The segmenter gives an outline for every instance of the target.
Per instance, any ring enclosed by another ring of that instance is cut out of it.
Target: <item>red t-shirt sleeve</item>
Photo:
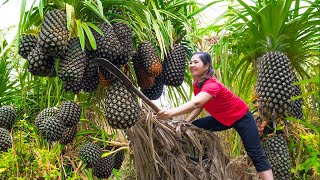
[[[210,80],[207,80],[203,85],[201,91],[201,92],[205,92],[209,94],[214,97],[216,97],[219,92],[221,89],[220,85],[219,84],[214,82]]]

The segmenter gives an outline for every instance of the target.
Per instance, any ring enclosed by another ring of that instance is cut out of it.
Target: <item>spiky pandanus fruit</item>
[[[298,119],[303,119],[303,113],[302,109],[303,101],[300,97],[299,99],[293,100],[291,103],[291,107],[292,105],[291,109],[290,116],[292,116]],[[293,85],[293,97],[300,96],[302,95],[302,93],[300,85]],[[294,82],[297,82],[298,80],[297,76],[294,73],[293,78],[294,78]]]
[[[83,91],[88,92],[92,92],[97,90],[99,83],[99,79],[98,75],[98,74],[91,77],[89,77],[85,76],[82,81],[82,87]]]
[[[6,129],[0,127],[0,152],[2,151],[6,151],[10,148],[12,147],[12,139],[9,131]]]
[[[95,52],[87,50],[85,51],[86,53],[86,59],[87,61],[85,71],[85,76],[89,77],[96,76],[98,73],[98,65],[94,64],[91,64],[91,63],[94,58],[93,55],[94,57],[93,53]]]
[[[119,80],[115,80],[106,89],[105,110],[106,117],[108,122],[110,126],[116,129],[126,129],[132,127],[138,120],[141,110],[141,109],[137,101],[128,90]]]
[[[80,92],[82,88],[82,84],[83,84],[80,80],[79,82],[73,81],[67,81],[63,83],[65,84],[64,85],[63,87],[65,91],[71,92],[75,94],[81,93]]]
[[[259,60],[258,64],[258,78],[256,87],[256,91],[258,96],[258,109],[261,116],[266,119],[273,119],[280,118],[289,113],[291,109],[291,105],[289,101],[293,94],[292,86],[293,82],[292,75],[293,72],[290,61],[286,55],[280,52],[268,52],[262,56]]]
[[[64,101],[61,105],[59,109],[59,117],[62,124],[67,127],[71,127],[75,125],[80,121],[81,111],[81,106],[73,102],[68,101]]]
[[[146,89],[150,88],[154,85],[155,79],[156,78],[152,76],[148,76],[148,74],[144,72],[144,71],[140,62],[138,55],[136,53],[132,56],[133,68],[134,68],[137,80],[138,86],[142,88],[142,89]]]
[[[124,154],[125,156],[125,151],[123,150],[118,151],[113,157],[114,161],[114,168],[118,170],[120,169],[124,161],[125,157]]]
[[[159,76],[154,79],[156,79],[154,85],[150,88],[146,89],[142,89],[142,93],[151,100],[155,100],[159,98],[162,94],[164,86],[162,78],[162,76]]]
[[[114,166],[114,162],[112,157],[110,156],[106,156],[108,157],[100,158],[98,161],[93,167],[93,175],[99,178],[108,178],[112,174],[112,170]]]
[[[98,72],[102,74],[106,80],[111,81],[115,79],[116,78],[109,70],[104,67],[100,65],[98,67],[99,72],[98,70]],[[116,65],[117,68],[120,68],[120,66]]]
[[[80,149],[79,156],[87,165],[87,167],[92,167],[96,165],[101,158],[102,154],[102,152],[99,146],[91,142],[88,142]]]
[[[12,127],[15,121],[16,117],[16,112],[13,107],[9,106],[4,106],[0,108],[0,127],[3,128],[8,129],[6,130],[11,130]]]
[[[282,180],[287,180],[291,179],[291,173],[290,175],[291,165],[291,161],[288,148],[287,143],[283,136],[279,134],[276,134],[266,140],[263,144],[264,149],[266,154],[266,156],[272,167],[273,174],[275,179],[279,180],[284,179]]]
[[[123,49],[120,42],[113,29],[110,25],[104,22],[103,22],[98,25],[98,26],[102,31],[104,34],[104,36],[99,34],[95,30],[93,33],[96,40],[97,48],[94,52],[94,57],[99,58],[103,58],[107,59],[114,64],[118,65],[122,63],[119,62],[119,56],[123,53]]]
[[[55,62],[54,58],[47,56],[46,55],[42,50],[43,49],[39,48],[36,47],[30,52],[27,58],[28,62],[28,69],[32,75],[33,74],[35,76],[43,76],[52,77],[56,75],[55,70]]]
[[[67,26],[66,11],[62,10],[55,9],[48,12],[45,16],[43,23],[41,27],[40,32],[37,43],[37,46],[42,48],[44,52],[47,56],[60,57],[64,54],[64,51],[66,47],[68,39],[68,31]]]
[[[21,39],[19,45],[19,52],[18,50],[19,56],[20,54],[23,58],[27,59],[27,58],[29,54],[36,46],[37,40],[37,36],[36,36],[32,34],[27,34],[22,36],[21,35]]]
[[[121,168],[123,161],[124,163],[125,155],[125,150],[123,149],[119,151],[117,151],[117,152],[113,154],[114,165],[113,169],[114,168],[118,170]],[[114,151],[118,149],[119,148],[115,148],[114,146],[107,145],[109,146],[104,147],[107,149],[105,150]]]
[[[181,45],[175,45],[163,62],[163,70],[162,75],[164,84],[176,87],[180,86],[183,82],[184,78],[186,63],[186,54],[183,46]]]
[[[142,69],[150,76],[156,77],[157,76],[161,74],[162,70],[162,66],[161,61],[157,54],[156,50],[150,41],[146,41],[141,43],[138,46],[138,58],[140,62]]]
[[[53,107],[49,107],[51,108],[47,108],[43,109],[36,117],[35,120],[35,124],[37,128],[38,129],[39,129],[41,124],[46,118],[51,117],[55,117],[59,119],[59,117],[57,117],[58,113],[58,109]]]
[[[121,45],[123,48],[123,53],[120,54],[118,62],[122,65],[126,64],[131,57],[132,51],[132,36],[133,34],[131,28],[126,24],[122,22],[117,22],[112,24],[113,28],[114,31],[119,40]]]
[[[86,92],[92,92],[96,90],[97,90],[99,83],[99,78],[97,73],[92,75],[93,76],[88,76],[85,71],[83,78],[82,77],[81,81],[68,81],[64,82],[64,86],[63,87],[65,90],[73,93],[76,94],[80,93],[81,91],[82,90]],[[94,72],[89,72],[89,73],[93,73]]]
[[[61,139],[62,134],[66,128],[63,124],[61,124],[60,120],[56,117],[54,116],[53,116],[45,118],[40,124],[39,129],[40,132],[46,140],[50,142],[57,141]]]
[[[65,145],[71,143],[76,137],[77,130],[77,126],[75,124],[74,126],[66,128],[62,134],[60,142]]]
[[[77,38],[72,38],[68,43],[67,49],[66,50],[65,55],[60,61],[59,68],[58,77],[64,81],[74,81],[78,82],[81,81],[84,75],[88,61],[87,62],[86,52],[82,51],[79,38],[75,37]]]

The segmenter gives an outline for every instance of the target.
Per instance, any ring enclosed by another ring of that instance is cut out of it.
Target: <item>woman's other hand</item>
[[[157,115],[157,119],[164,120],[169,119],[173,117],[173,113],[172,110],[162,110],[158,112]]]

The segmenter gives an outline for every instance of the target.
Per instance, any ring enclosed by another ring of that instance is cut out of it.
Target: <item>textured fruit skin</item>
[[[82,87],[83,91],[88,92],[93,92],[97,90],[99,83],[99,78],[97,73],[96,75],[95,75],[91,77],[89,77],[85,76],[82,81]]]
[[[138,58],[140,62],[142,69],[150,76],[151,76],[155,77],[160,75],[162,71],[162,66],[161,61],[157,54],[156,50],[153,46],[151,42],[147,41],[143,42],[138,45]]]
[[[290,61],[286,55],[280,52],[268,52],[261,57],[259,61],[258,72],[258,77],[257,81],[256,90],[258,97],[258,108],[260,115],[266,119],[274,119],[283,117],[291,111],[291,105],[289,101],[291,99],[293,91],[293,79],[292,75],[293,73]]]
[[[42,48],[44,53],[48,56],[59,57],[63,56],[67,43],[69,35],[68,34],[66,15],[66,12],[62,10],[55,9],[48,12],[45,16],[44,21],[41,27],[37,43],[37,46]]]
[[[81,49],[80,41],[78,37],[69,40],[65,55],[65,56],[61,58],[59,66],[59,70],[58,77],[64,81],[74,81],[78,82],[81,81],[84,76],[85,71],[88,61],[87,62],[86,52]]]
[[[42,135],[46,140],[50,142],[57,141],[61,139],[62,134],[66,128],[65,126],[61,124],[60,120],[56,117],[47,117],[40,123],[39,130]]]
[[[0,129],[0,152],[6,151],[10,148],[12,147],[12,139],[10,133],[7,129],[1,128]]]
[[[27,59],[27,58],[29,54],[36,46],[37,40],[37,36],[36,36],[32,34],[27,34],[22,36],[21,35],[21,39],[19,43],[19,52],[18,50],[19,56],[20,54],[23,58]]]
[[[102,74],[106,80],[112,81],[113,80],[116,78],[109,70],[104,67],[100,65],[98,65],[98,72]],[[120,68],[120,66],[116,65],[117,68]]]
[[[151,100],[155,100],[159,98],[162,94],[164,86],[162,78],[162,76],[159,76],[155,78],[155,82],[153,86],[150,88],[146,89],[142,89],[142,93]]]
[[[63,86],[64,90],[68,92],[73,92],[71,93],[77,94],[81,92],[82,86],[82,82],[80,81],[81,82],[71,81],[66,81]]]
[[[124,163],[125,155],[125,150],[123,149],[119,151],[118,151],[114,154],[113,155],[114,165],[113,169],[114,168],[118,170],[121,168],[123,161]],[[104,148],[109,151],[114,151],[118,149],[119,148],[115,148],[114,146],[109,145]]]
[[[118,170],[120,170],[121,167],[124,161],[125,157],[124,154],[125,156],[125,151],[123,150],[121,150],[117,152],[113,157],[114,163],[114,167],[112,167]]]
[[[136,76],[138,85],[140,87],[143,89],[147,89],[152,87],[153,86],[155,81],[155,77],[151,76],[148,76],[148,74],[144,72],[143,68],[141,64],[137,53],[135,53],[132,57],[133,67],[135,71]]]
[[[183,82],[184,78],[186,63],[186,54],[183,46],[181,45],[175,45],[163,62],[163,69],[162,76],[164,84],[176,87],[180,86]]]
[[[94,58],[94,52],[90,50],[87,50],[86,48],[86,57],[87,63],[86,63],[87,65],[85,71],[85,76],[90,77],[94,76],[98,74],[98,65],[94,64],[91,64],[91,62]]]
[[[112,128],[119,129],[126,129],[132,127],[137,122],[140,115],[141,109],[137,101],[123,84],[118,80],[116,80],[110,85],[106,88],[105,111],[106,117],[109,124]]]
[[[293,100],[291,103],[291,107],[292,107],[291,109],[290,116],[294,116],[292,117],[299,119],[303,119],[303,112],[302,108],[303,104],[303,101],[300,97],[299,99]],[[293,97],[300,96],[302,95],[302,93],[300,85],[298,84],[299,85],[294,85],[293,88]],[[296,74],[293,75],[294,79],[293,79],[295,83],[296,81],[297,83],[298,79],[296,75]]]
[[[94,167],[98,162],[100,158],[101,160],[102,152],[99,146],[91,142],[88,142],[80,149],[79,156],[87,165],[87,167]]]
[[[77,94],[82,90],[86,92],[92,92],[97,90],[99,83],[98,70],[98,66],[96,65],[91,65],[90,63],[92,59],[92,56],[90,51],[86,51],[86,65],[85,70],[83,76],[81,80],[77,82],[75,81],[69,81],[65,82],[64,87],[65,90]]]
[[[290,180],[291,178],[291,172],[290,174],[291,166],[291,161],[289,152],[287,144],[285,140],[282,135],[278,134],[276,134],[266,140],[263,144],[264,149],[266,154],[266,156],[272,167],[273,175],[274,175],[274,179],[281,180]]]
[[[92,56],[92,52],[87,50],[86,53],[87,61],[87,65],[85,70],[84,77],[82,80],[82,90],[86,92],[92,92],[97,90],[99,84],[98,67],[97,65],[92,65],[91,62],[93,58]]]
[[[96,40],[97,45],[97,49],[94,51],[94,55],[93,56],[97,58],[103,58],[107,59],[112,63],[116,65],[120,65],[121,64],[119,61],[119,56],[123,53],[123,49],[120,42],[113,29],[110,25],[104,22],[102,22],[97,26],[101,29],[104,34],[104,36],[101,35],[95,31],[93,31],[94,36]]]
[[[52,77],[56,75],[55,70],[55,61],[52,57],[46,56],[46,55],[41,48],[34,48],[29,54],[27,58],[28,62],[28,69],[32,75],[37,76],[45,76]]]
[[[73,102],[68,101],[64,101],[61,105],[59,109],[59,117],[62,124],[67,127],[71,127],[75,125],[79,122],[81,114],[81,106]]]
[[[57,109],[53,107],[49,107],[51,108],[46,108],[41,111],[37,116],[35,119],[35,124],[38,130],[40,127],[40,125],[44,120],[45,119],[49,117],[56,117],[58,114],[58,109]]]
[[[60,142],[65,145],[71,143],[72,143],[72,142],[76,137],[77,130],[77,126],[75,124],[74,126],[66,128],[62,134],[62,136]]]
[[[131,57],[132,53],[132,48],[133,50],[132,43],[132,37],[133,33],[130,27],[126,24],[122,22],[117,22],[112,24],[113,29],[116,35],[119,40],[121,45],[123,48],[123,53],[120,54],[118,62],[118,65],[123,65],[127,63]]]
[[[113,167],[114,167],[114,162],[112,156],[106,156],[108,157],[100,158],[96,164],[93,168],[93,175],[99,178],[107,178],[111,176]]]
[[[8,129],[6,130],[11,130],[11,128],[12,128],[16,118],[16,112],[13,107],[9,106],[4,106],[0,108],[0,127],[3,128]]]

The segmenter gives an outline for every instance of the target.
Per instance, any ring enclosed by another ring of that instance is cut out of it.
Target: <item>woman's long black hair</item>
[[[200,89],[206,81],[207,80],[213,76],[214,72],[214,70],[212,64],[212,59],[211,57],[208,53],[204,52],[197,52],[192,55],[199,55],[199,57],[204,64],[205,65],[207,65],[208,63],[209,66],[206,72],[203,76],[198,79],[197,80],[196,84]]]

